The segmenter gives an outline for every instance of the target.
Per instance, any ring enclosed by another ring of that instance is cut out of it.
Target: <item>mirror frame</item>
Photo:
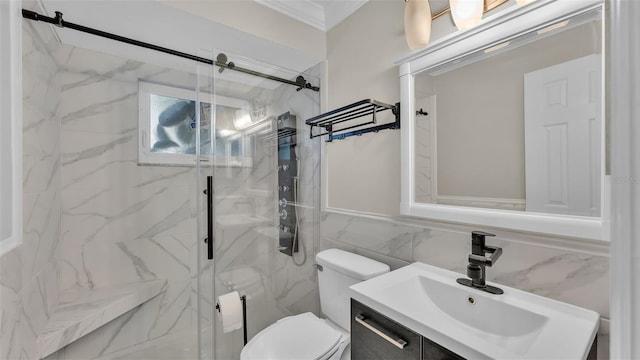
[[[601,217],[591,217],[539,213],[422,203],[415,202],[414,184],[415,180],[414,168],[415,156],[414,151],[415,103],[414,80],[415,76],[431,68],[456,59],[476,51],[496,45],[530,31],[544,27],[582,13],[598,9],[604,14],[603,0],[540,0],[523,7],[514,6],[484,20],[479,26],[464,32],[457,32],[433,43],[425,49],[411,54],[397,62],[400,74],[401,114],[403,121],[401,129],[401,197],[400,211],[401,215],[448,222],[461,223],[590,240],[609,241],[609,177],[605,173],[603,165],[601,196]],[[601,152],[602,164],[606,164],[605,155],[606,142],[603,137]],[[605,91],[602,91],[602,100],[604,105]],[[604,41],[604,22],[602,28]],[[604,110],[606,106],[602,106],[604,119]]]

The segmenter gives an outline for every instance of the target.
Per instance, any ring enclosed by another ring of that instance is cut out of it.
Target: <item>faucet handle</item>
[[[473,254],[469,254],[469,263],[479,265],[489,266],[490,267],[494,265],[502,253],[502,248],[494,246],[486,246],[484,250],[492,255],[486,256],[479,255]]]
[[[471,264],[482,265],[491,267],[498,259],[502,253],[502,248],[498,247],[490,246],[485,246],[485,251],[491,254],[488,257],[480,255],[472,254],[469,255],[468,259]]]

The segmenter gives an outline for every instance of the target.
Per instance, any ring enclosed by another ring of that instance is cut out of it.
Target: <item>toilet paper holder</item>
[[[246,296],[241,294],[240,298],[242,305],[243,328],[243,330],[244,345],[246,345],[248,341],[247,336],[247,324],[246,303]],[[220,314],[220,307],[219,303],[216,303],[215,308]]]

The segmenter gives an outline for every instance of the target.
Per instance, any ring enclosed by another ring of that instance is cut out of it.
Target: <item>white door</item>
[[[590,55],[584,57],[525,74],[525,135],[526,211],[589,216],[600,216],[601,131],[601,75],[600,55]]]

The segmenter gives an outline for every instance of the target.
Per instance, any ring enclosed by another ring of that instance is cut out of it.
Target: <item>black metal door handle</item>
[[[213,259],[213,244],[214,242],[213,225],[213,177],[212,176],[207,176],[207,187],[206,191],[207,199],[207,238],[204,240],[207,244],[207,255],[208,259]]]

